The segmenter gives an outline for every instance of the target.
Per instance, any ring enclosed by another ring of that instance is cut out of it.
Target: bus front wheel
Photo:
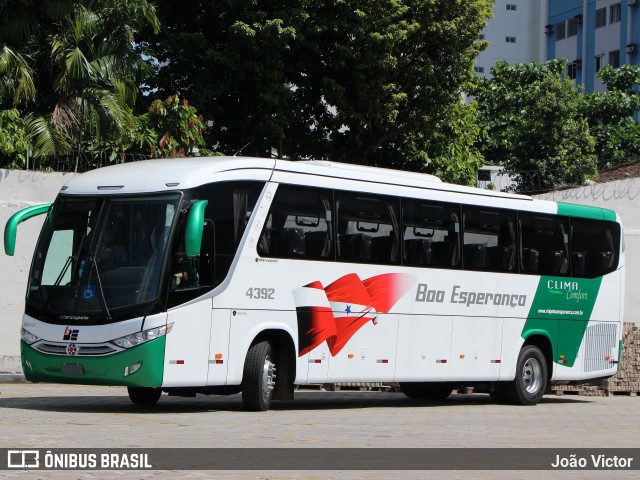
[[[547,367],[545,357],[539,348],[533,345],[528,345],[523,348],[519,355],[516,370],[516,375],[515,379],[505,385],[505,391],[511,403],[517,405],[534,405],[540,402],[545,392],[547,383]]]
[[[127,387],[129,397],[132,402],[137,405],[146,406],[151,406],[155,405],[158,401],[162,393],[161,389],[156,388],[144,387]]]
[[[252,411],[266,411],[270,406],[275,385],[276,373],[276,366],[273,360],[274,356],[271,344],[267,341],[263,341],[253,345],[249,350],[245,361],[242,384],[242,398],[245,409]]]

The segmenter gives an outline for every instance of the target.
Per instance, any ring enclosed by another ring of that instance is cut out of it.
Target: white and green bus
[[[536,200],[530,197],[447,184],[429,175],[319,161],[294,162],[270,159],[219,157],[145,161],[107,167],[76,176],[64,186],[53,204],[31,207],[14,214],[5,227],[5,251],[13,255],[19,223],[37,214],[47,214],[31,266],[22,327],[21,356],[23,370],[28,381],[125,386],[135,404],[154,405],[163,392],[178,395],[241,393],[246,409],[267,410],[272,400],[292,400],[295,385],[349,382],[397,382],[408,397],[433,400],[444,399],[458,386],[473,386],[500,402],[529,405],[538,403],[551,384],[578,382],[615,375],[621,355],[624,279],[624,243],[619,215],[607,209]]]

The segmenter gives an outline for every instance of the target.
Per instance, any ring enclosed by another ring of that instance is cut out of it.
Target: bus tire
[[[408,382],[400,382],[400,389],[407,397],[415,399],[435,401],[442,401],[448,398],[451,394],[453,390],[452,386],[447,383]]]
[[[505,385],[505,389],[509,402],[515,405],[534,405],[540,402],[545,392],[547,383],[547,366],[545,358],[543,354],[539,348],[533,345],[526,345],[520,352],[517,363],[515,379]]]
[[[162,390],[158,388],[144,387],[127,387],[129,397],[132,402],[137,405],[144,406],[152,406],[156,404],[160,398]]]
[[[245,409],[251,411],[264,411],[268,410],[272,399],[276,376],[276,366],[272,359],[274,358],[273,351],[271,345],[268,341],[263,341],[252,345],[247,354],[244,367],[242,385],[242,399]]]

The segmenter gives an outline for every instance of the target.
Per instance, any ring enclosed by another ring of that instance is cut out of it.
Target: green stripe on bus
[[[92,357],[52,355],[40,352],[21,341],[21,348],[22,366],[27,381],[94,385],[160,387],[163,379],[164,359],[166,339],[162,337],[112,355]],[[62,364],[73,365],[82,365],[83,373],[78,375],[62,374],[61,369]],[[125,377],[124,372],[125,367],[132,365],[142,361],[142,367],[135,373]]]
[[[616,212],[612,210],[603,208],[561,202],[557,202],[558,210],[557,214],[561,215],[578,217],[601,220],[616,221]]]
[[[597,298],[602,278],[588,279],[542,276],[539,281],[536,293],[522,333],[522,338],[526,339],[534,335],[540,334],[546,336],[551,342],[553,353],[553,361],[561,365],[573,367]]]

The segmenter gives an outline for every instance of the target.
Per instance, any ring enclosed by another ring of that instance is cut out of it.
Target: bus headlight
[[[39,340],[36,336],[32,334],[23,328],[21,330],[21,337],[23,341],[29,345],[33,344],[34,343]]]
[[[173,323],[166,326],[159,327],[141,332],[139,332],[113,340],[112,342],[122,348],[130,348],[164,336],[170,332],[173,326]]]

